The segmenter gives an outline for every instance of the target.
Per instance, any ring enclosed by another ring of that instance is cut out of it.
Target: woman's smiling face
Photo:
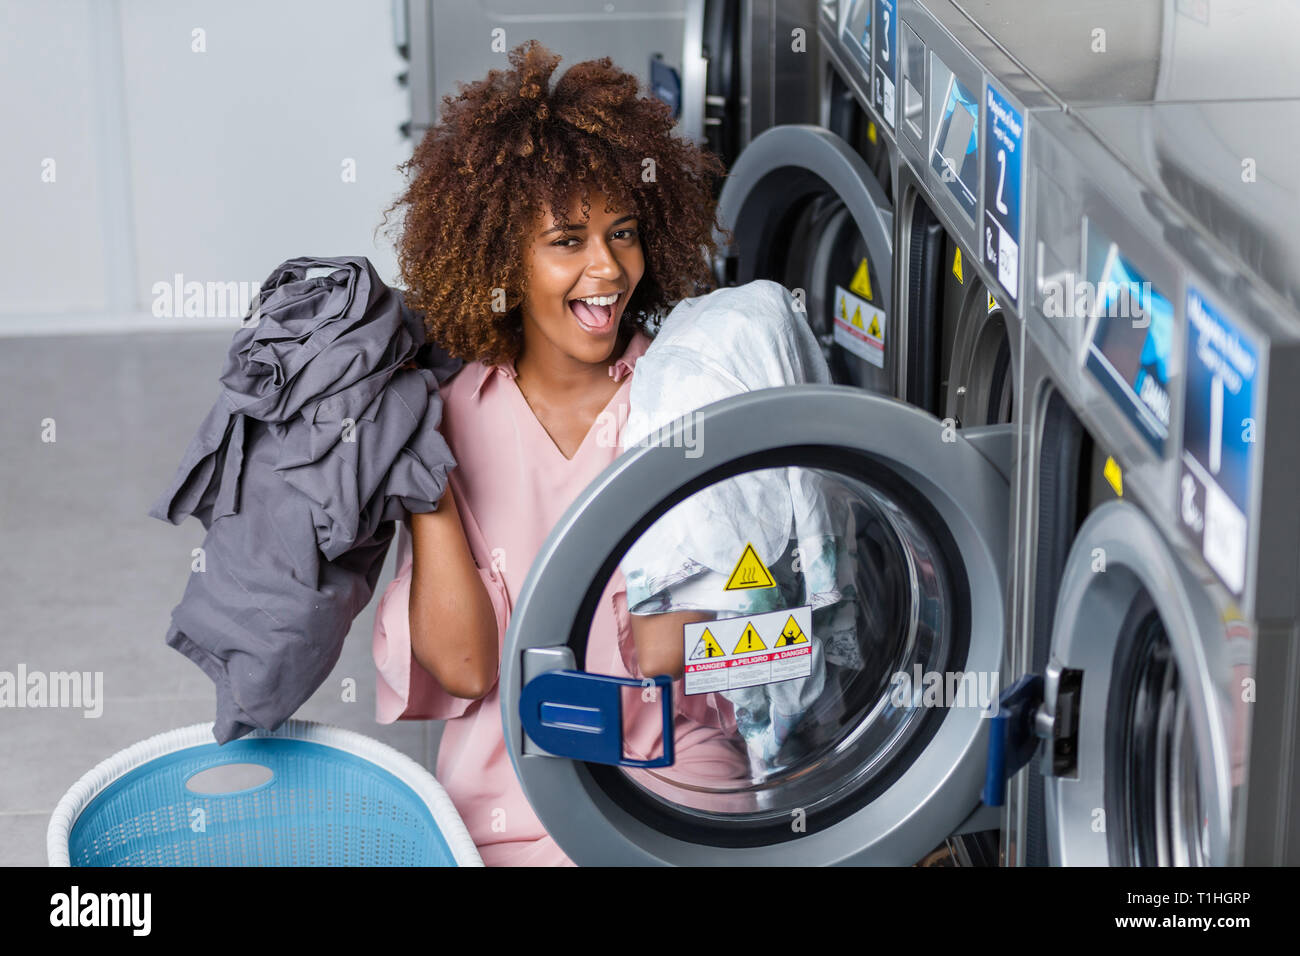
[[[525,247],[530,272],[522,308],[526,349],[546,343],[559,352],[585,364],[607,364],[615,346],[623,310],[644,273],[645,263],[635,215],[624,208],[606,212],[607,196],[600,191],[589,195],[589,217],[583,220],[580,196],[574,198],[568,211],[570,228],[562,233],[548,210],[537,218],[531,244]],[[596,299],[585,304],[581,299]]]

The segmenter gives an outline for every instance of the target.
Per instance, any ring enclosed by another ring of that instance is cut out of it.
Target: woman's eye
[[[581,237],[575,236],[568,236],[550,243],[553,247],[570,248],[566,244],[570,242],[582,242]],[[614,233],[615,237],[623,237],[627,239],[636,239],[638,235],[636,228],[619,229]]]

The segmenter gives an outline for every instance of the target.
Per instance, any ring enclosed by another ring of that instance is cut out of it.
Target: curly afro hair
[[[523,341],[521,307],[526,281],[524,254],[543,203],[565,229],[570,201],[580,195],[584,217],[590,213],[589,196],[597,190],[637,217],[646,269],[623,312],[623,322],[653,334],[654,323],[674,302],[712,290],[711,256],[716,252],[715,228],[730,243],[733,235],[716,220],[715,181],[727,171],[717,156],[676,135],[670,107],[652,96],[640,97],[638,78],[615,67],[608,57],[574,64],[550,89],[550,79],[560,58],[532,39],[509,52],[510,70],[491,70],[484,80],[461,86],[458,97],[444,96],[442,117],[399,170],[416,172],[406,192],[383,214],[406,206],[397,252],[407,305],[423,314],[429,339],[460,359],[496,363],[517,359]]]

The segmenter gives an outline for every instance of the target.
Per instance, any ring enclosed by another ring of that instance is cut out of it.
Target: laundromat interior
[[[1300,283],[1300,6],[1281,0],[196,0],[4,0],[0,30],[0,279],[0,608],[0,863],[7,867],[365,865],[1187,867],[1300,866]],[[434,276],[412,257],[459,242],[497,202],[523,202],[511,168],[546,169],[515,129],[573,149],[622,122],[690,146],[622,163],[642,234],[593,202],[588,239],[542,250],[568,301],[546,312],[523,286],[484,281],[482,322],[522,328],[511,362],[486,362],[461,334],[430,335],[406,276],[441,290],[515,240],[502,231]],[[385,211],[410,187],[411,156],[465,178],[428,183],[421,200],[470,215],[430,226],[420,206],[386,232]],[[690,260],[709,281],[634,327],[628,290],[675,289],[660,264]],[[653,232],[655,207],[683,222],[716,213],[713,248],[684,252]],[[488,137],[455,103],[505,125],[500,153],[475,165],[443,129]],[[471,619],[491,669],[457,683],[426,662],[470,643]],[[662,190],[702,150],[724,170],[687,202]],[[513,71],[530,40],[561,59],[539,93]],[[590,85],[615,68],[636,78],[641,106]],[[503,113],[470,96],[495,70]],[[434,553],[437,528],[463,527],[464,543]]]

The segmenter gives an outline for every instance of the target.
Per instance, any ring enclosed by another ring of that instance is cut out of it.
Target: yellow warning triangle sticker
[[[878,137],[877,129],[873,121],[869,120],[868,124],[867,133],[868,139],[871,144],[876,145]]]
[[[1122,497],[1123,493],[1122,482],[1122,473],[1120,467],[1112,457],[1108,457],[1104,465],[1103,474],[1106,479],[1112,487],[1118,497]]]
[[[873,299],[867,260],[863,257],[850,284],[850,290],[862,297],[869,300]]]
[[[867,330],[868,334],[875,338],[879,339],[882,338],[882,334],[877,317],[873,315],[870,325]]]
[[[859,329],[863,329],[864,327],[860,313],[860,307],[855,306],[855,311],[850,324]]]
[[[991,313],[997,306],[996,300],[993,295],[989,292],[987,300],[987,311]]]
[[[778,640],[774,646],[778,648],[794,644],[807,643],[808,639],[792,615],[791,615],[785,625]]]
[[[755,551],[752,544],[747,542],[745,549],[724,586],[724,590],[776,587],[775,581]]]
[[[689,658],[691,660],[703,659],[726,656],[723,650],[709,630],[706,628]]]
[[[956,247],[952,269],[953,274],[959,282],[964,284],[962,265],[962,257],[960,247]]]
[[[845,305],[846,305],[846,301],[842,295],[839,300],[840,310],[840,318],[847,320],[848,318]]]
[[[739,654],[754,651],[765,650],[766,646],[751,622],[747,622],[746,626],[732,654]]]

